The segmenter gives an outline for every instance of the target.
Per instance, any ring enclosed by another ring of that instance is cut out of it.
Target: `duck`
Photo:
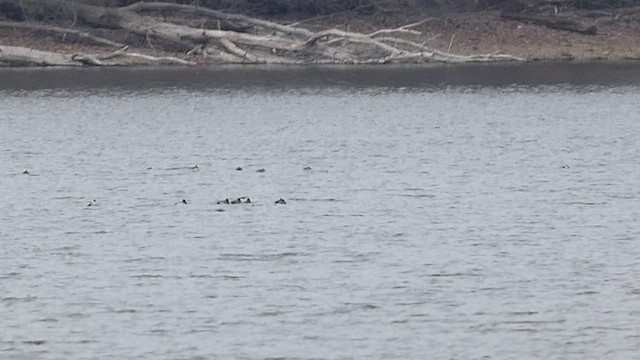
[[[238,167],[237,166],[236,171],[242,171],[243,170],[242,167]]]
[[[22,173],[23,174],[28,175],[31,173],[27,170],[24,170]]]
[[[259,169],[255,171],[259,173],[264,173],[266,170],[263,168]]]
[[[246,198],[245,202],[243,203],[252,203],[250,198]]]
[[[200,169],[199,168],[197,164],[196,164],[192,167],[191,168],[191,169],[196,170]]]
[[[179,202],[175,204],[188,204],[187,200],[185,199],[183,199]]]
[[[286,201],[282,198],[281,198],[277,200],[276,199],[275,204],[286,204]]]
[[[92,206],[97,205],[97,201],[94,199],[85,206],[89,207]]]
[[[309,166],[306,167],[302,169],[305,171],[308,171],[313,169]]]
[[[230,201],[230,204],[238,204],[242,203],[242,199],[238,198],[238,199]]]
[[[228,198],[227,199],[218,201],[217,204],[230,204],[230,202]]]

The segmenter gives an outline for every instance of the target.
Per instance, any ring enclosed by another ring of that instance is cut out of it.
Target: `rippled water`
[[[74,80],[72,86],[3,85],[0,94],[0,358],[29,359],[636,359],[640,346],[640,186],[640,87],[626,83],[616,85],[494,86],[405,82],[333,82],[322,87],[316,80],[264,84],[253,74],[244,87],[228,75],[200,79],[200,85],[126,82],[100,87]],[[216,200],[249,196],[252,204],[216,205]],[[13,81],[25,73],[0,73]],[[273,204],[281,196],[288,204]]]

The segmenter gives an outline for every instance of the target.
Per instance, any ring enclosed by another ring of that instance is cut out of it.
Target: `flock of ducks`
[[[217,204],[236,204],[247,203],[251,203],[251,202],[250,198],[246,197],[242,197],[234,200],[230,200],[227,198],[223,200],[218,201]]]
[[[223,205],[248,204],[252,203],[251,199],[247,196],[243,196],[235,199],[224,198],[226,199],[218,201],[217,202],[218,205]],[[285,199],[281,198],[275,201],[275,205],[286,205]],[[96,206],[98,202],[94,199],[85,206],[89,207]],[[181,204],[186,205],[189,203],[185,198],[180,201],[175,203],[176,205]],[[199,170],[198,164],[186,168],[188,169]],[[263,167],[255,171],[261,173],[267,172]],[[27,169],[22,172],[23,175],[30,175],[30,173]],[[306,171],[312,170],[311,167],[308,166],[302,169]],[[243,167],[237,167],[235,171],[243,171]],[[153,167],[147,167],[147,170],[151,170]],[[219,209],[220,212],[225,210]]]
[[[231,200],[228,198],[216,202],[216,204],[220,205],[229,204],[233,205],[236,204],[247,204],[252,203],[251,199],[248,197],[244,196],[233,200]],[[281,205],[286,205],[286,201],[282,198],[277,199],[274,204]],[[179,202],[175,204],[188,204],[188,201],[186,199],[183,199]],[[91,206],[90,202],[87,206]]]

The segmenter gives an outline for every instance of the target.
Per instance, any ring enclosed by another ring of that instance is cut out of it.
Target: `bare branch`
[[[373,37],[380,35],[394,33],[401,33],[415,35],[421,35],[421,31],[411,30],[411,28],[421,25],[426,22],[433,19],[424,19],[424,20],[410,24],[404,25],[394,29],[386,29],[378,30],[374,32],[368,34],[368,36]]]
[[[321,39],[328,36],[335,36],[343,38],[344,41],[347,41],[361,43],[372,45],[392,54],[395,54],[401,52],[397,48],[387,45],[366,35],[357,33],[348,32],[340,30],[334,29],[330,29],[328,30],[322,31],[315,34],[302,45],[308,48],[313,46],[317,42]]]

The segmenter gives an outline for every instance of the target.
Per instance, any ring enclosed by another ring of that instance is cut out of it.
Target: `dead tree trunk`
[[[0,45],[0,63],[3,63],[9,66],[80,66],[82,64],[73,60],[69,55],[57,53],[41,51],[22,47],[8,46]]]
[[[0,65],[10,66],[102,66],[143,65],[154,65],[158,64],[167,65],[193,65],[191,62],[173,57],[157,57],[131,52],[127,52],[128,48],[126,47],[105,55],[96,55],[79,53],[73,54],[65,54],[46,51],[42,51],[24,47],[0,45]]]

